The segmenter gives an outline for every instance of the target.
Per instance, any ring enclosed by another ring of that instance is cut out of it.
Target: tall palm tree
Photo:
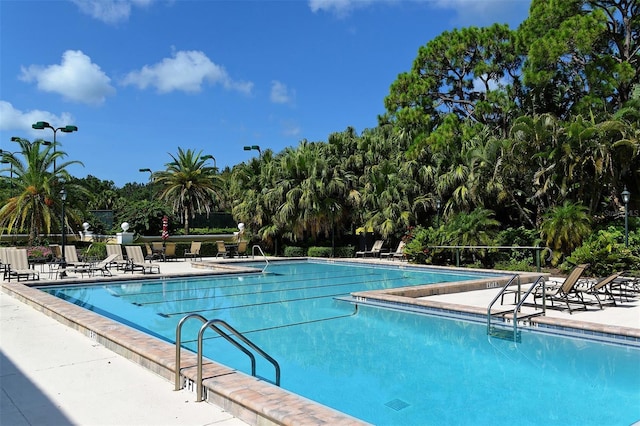
[[[79,161],[58,162],[54,171],[53,166],[57,159],[66,157],[66,153],[57,149],[54,151],[53,145],[43,145],[41,139],[31,142],[26,139],[17,139],[21,150],[16,153],[2,153],[2,163],[9,166],[1,171],[11,171],[14,177],[17,195],[10,197],[0,211],[0,226],[8,232],[29,229],[29,244],[34,243],[42,233],[50,233],[52,223],[56,222],[56,213],[61,201],[58,194],[64,185],[67,192],[84,191],[80,186],[69,183],[71,177],[66,169],[71,164],[83,164]],[[67,222],[64,217],[61,222]]]
[[[160,197],[171,205],[173,212],[182,218],[185,234],[189,234],[189,219],[195,217],[196,213],[203,213],[210,214],[215,202],[220,196],[221,181],[214,167],[205,166],[207,159],[201,158],[202,151],[196,152],[190,149],[185,150],[178,148],[178,156],[170,155],[173,160],[165,165],[167,169],[153,174],[153,180],[163,187]]]

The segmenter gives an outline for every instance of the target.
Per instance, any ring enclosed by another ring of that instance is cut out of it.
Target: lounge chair
[[[85,273],[92,276],[99,272],[100,272],[102,276],[112,276],[109,266],[114,262],[118,255],[116,254],[110,254],[103,260],[99,262],[82,264],[75,266],[66,269],[67,272],[79,273],[83,278]]]
[[[601,310],[603,308],[602,305],[603,300],[601,300],[600,296],[604,296],[605,300],[609,299],[615,307],[616,303],[613,294],[611,290],[611,284],[620,277],[621,273],[616,273],[601,279],[594,284],[589,285],[585,288],[580,286],[576,286],[576,291],[581,293],[594,296],[596,299]]]
[[[141,246],[125,246],[126,251],[129,264],[126,267],[125,271],[131,271],[132,273],[136,271],[140,271],[144,274],[149,273],[160,273],[160,265],[152,262],[147,263],[143,254]]]
[[[380,256],[383,257],[390,258],[388,259],[394,260],[397,258],[401,260],[405,259],[404,249],[406,245],[405,241],[400,241],[397,248],[394,252],[381,253]]]
[[[78,267],[83,266],[88,266],[90,263],[80,261],[78,257],[77,250],[75,245],[66,245],[64,248],[65,263],[70,266],[74,266]]]
[[[369,255],[374,256],[380,256],[382,248],[384,241],[382,240],[376,240],[373,245],[371,249],[372,250],[368,250],[360,251],[356,252],[356,257],[360,256],[365,257]]]
[[[228,256],[228,252],[225,245],[224,241],[218,241],[216,242],[217,246],[217,253],[216,257],[226,257]]]
[[[7,279],[7,275],[10,267],[10,263],[8,251],[12,249],[15,249],[15,247],[0,247],[0,270],[2,271],[3,275],[3,279]]]
[[[576,265],[566,279],[558,286],[552,284],[548,289],[545,282],[541,283],[534,291],[534,303],[537,310],[537,299],[543,299],[544,304],[547,300],[551,301],[553,307],[555,302],[559,302],[566,303],[570,313],[574,312],[570,303],[580,303],[586,311],[587,307],[582,293],[576,290],[576,285],[586,269],[590,266],[587,264]]]
[[[5,274],[9,282],[13,276],[19,281],[24,278],[28,281],[30,277],[33,280],[39,280],[39,273],[33,269],[29,269],[27,250],[15,248],[16,249],[8,249],[5,255],[8,259],[8,272]]]
[[[172,243],[166,243],[164,247],[163,258],[164,261],[177,259],[176,252],[176,243],[170,242]]]
[[[116,269],[120,270],[125,268],[126,264],[128,263],[123,257],[122,248],[120,244],[106,244],[106,249],[107,255],[116,255],[111,263],[116,265]]]
[[[200,253],[201,247],[202,242],[193,241],[189,250],[185,251],[184,254],[185,258],[193,258],[195,261],[198,257],[202,261],[202,257]]]
[[[248,242],[246,241],[239,241],[236,250],[238,257],[247,257],[248,259],[248,252],[247,254],[248,246]]]

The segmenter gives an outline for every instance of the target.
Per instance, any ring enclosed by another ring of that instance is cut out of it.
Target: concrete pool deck
[[[45,300],[44,304],[58,304],[58,312],[65,311],[54,320],[51,312],[41,315],[46,308],[26,298],[37,298],[40,292],[13,282],[3,282],[0,297],[0,377],[2,392],[0,411],[0,424],[23,425],[47,424],[110,425],[216,425],[231,426],[249,424],[358,424],[357,420],[306,404],[304,399],[290,398],[267,389],[254,391],[263,385],[252,378],[243,378],[248,384],[244,387],[223,380],[232,375],[227,372],[213,378],[222,387],[233,387],[228,391],[244,398],[242,405],[250,406],[254,400],[267,400],[275,406],[299,412],[299,417],[258,417],[241,412],[234,417],[238,407],[226,406],[224,400],[216,405],[215,396],[209,399],[211,404],[195,402],[195,393],[185,390],[175,391],[165,371],[151,371],[131,361],[146,364],[139,359],[123,356],[83,327],[65,325],[68,316],[79,315],[80,308],[61,301]],[[571,314],[561,310],[547,310],[546,320],[576,324],[583,323],[589,328],[600,327],[609,330],[623,330],[628,334],[640,336],[640,301],[635,297],[601,310],[596,307]],[[499,290],[495,288],[422,297],[421,301],[451,308],[463,307],[467,310],[482,312]],[[211,270],[193,267],[190,261],[161,262],[162,276],[210,274]],[[87,320],[104,336],[123,331],[111,324],[97,324],[96,314],[90,313]],[[234,263],[223,260],[205,259],[221,267]],[[43,279],[41,283],[65,283],[65,281]],[[142,339],[138,333],[132,338],[139,343]],[[134,278],[141,278],[143,274],[133,274]]]

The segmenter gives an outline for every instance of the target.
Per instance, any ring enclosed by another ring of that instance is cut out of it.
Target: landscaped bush
[[[610,275],[615,272],[640,269],[640,237],[633,232],[629,233],[629,247],[625,247],[624,242],[624,233],[619,229],[612,226],[593,235],[581,246],[574,250],[571,255],[567,257],[566,261],[561,265],[561,269],[568,271],[578,264],[589,263],[590,267],[587,271],[588,275],[601,277]]]
[[[312,246],[314,247],[309,247],[308,252],[308,256],[313,257],[331,257],[332,255],[332,248],[330,247],[322,247]]]
[[[343,246],[339,247],[335,247],[335,257],[344,258],[350,258],[355,256],[355,254],[356,250],[354,246]]]
[[[295,246],[286,246],[284,250],[284,256],[287,257],[304,257],[305,255],[304,248]]]

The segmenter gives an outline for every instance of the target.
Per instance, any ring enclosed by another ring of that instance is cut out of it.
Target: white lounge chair
[[[8,260],[8,270],[6,274],[8,281],[10,281],[13,276],[19,281],[23,278],[27,280],[31,279],[34,280],[39,280],[39,273],[33,269],[29,269],[27,250],[15,248],[6,250],[6,256]]]

